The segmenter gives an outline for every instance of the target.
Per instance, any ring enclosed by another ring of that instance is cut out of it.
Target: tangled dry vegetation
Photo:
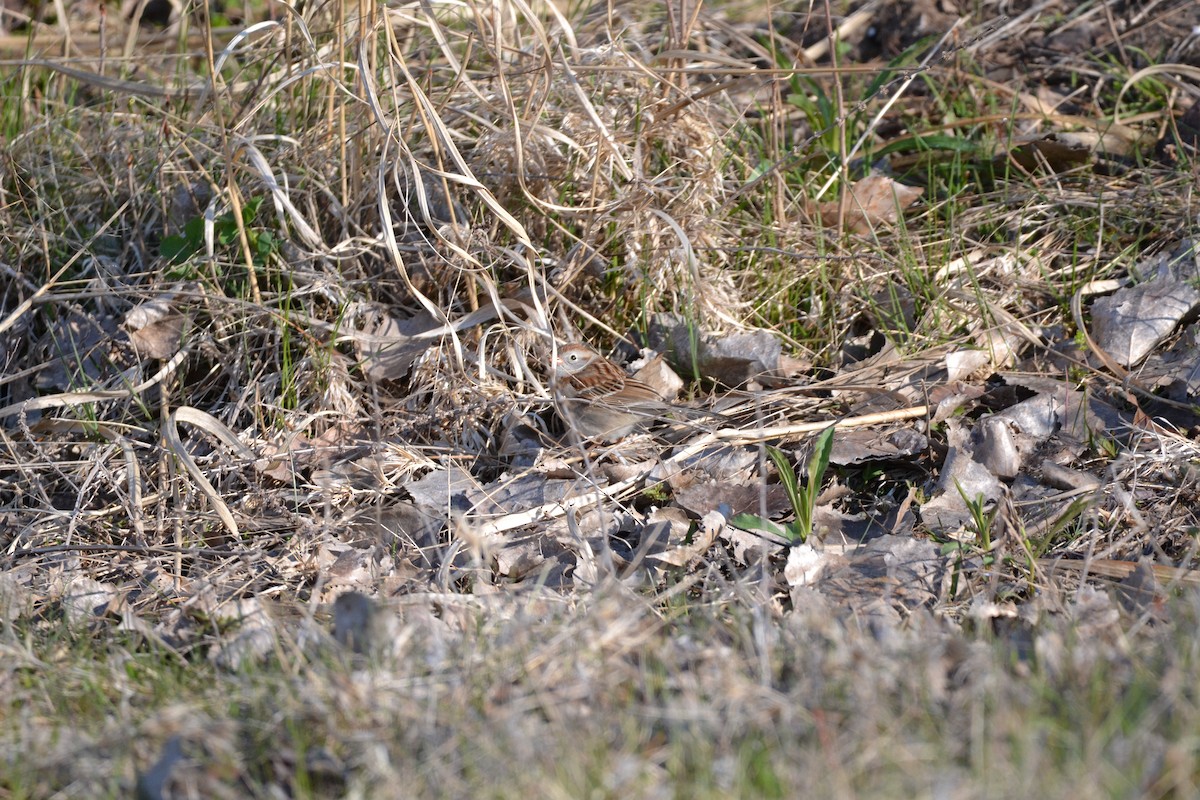
[[[876,2],[778,6],[690,3],[569,5],[470,2],[246,6],[236,28],[184,5],[151,25],[152,2],[112,10],[73,3],[70,18],[6,16],[0,239],[0,611],[5,705],[0,782],[15,796],[253,796],[541,795],[834,795],[1194,795],[1197,654],[1184,632],[1195,622],[1197,328],[1196,165],[1200,12],[1191,2]],[[643,376],[708,416],[667,420],[621,443],[587,443],[563,429],[547,369],[555,343],[583,340],[624,359],[648,357]]]

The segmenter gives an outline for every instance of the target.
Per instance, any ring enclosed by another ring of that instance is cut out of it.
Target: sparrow
[[[574,343],[559,347],[553,362],[554,387],[559,398],[557,405],[558,412],[570,428],[583,438],[609,442],[615,441],[645,427],[656,419],[662,419],[680,408],[670,404],[651,386],[626,374],[622,369],[586,345]]]

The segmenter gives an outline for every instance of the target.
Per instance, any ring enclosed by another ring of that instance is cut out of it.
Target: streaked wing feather
[[[614,391],[619,391],[621,387],[622,383],[606,383],[602,385],[587,385],[573,376],[568,376],[567,381],[573,391],[576,398],[592,401],[596,401],[601,400]]]
[[[655,404],[659,404],[663,403],[663,398],[660,394],[647,384],[634,378],[628,378],[624,380],[624,385],[622,393],[627,402],[646,402]]]
[[[621,405],[643,403],[663,403],[663,397],[648,385],[636,379],[627,377],[621,374],[612,374],[603,384],[591,385],[584,385],[574,380],[570,381],[576,398],[603,405],[614,395],[620,395],[619,401],[614,401]]]

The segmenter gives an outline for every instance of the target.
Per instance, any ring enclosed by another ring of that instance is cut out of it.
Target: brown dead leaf
[[[123,326],[129,334],[129,340],[140,357],[153,359],[168,359],[178,351],[188,319],[172,305],[175,295],[172,291],[133,308],[125,316]]]
[[[415,360],[430,348],[431,341],[418,336],[438,326],[429,314],[421,314],[407,318],[396,317],[380,309],[363,309],[359,326],[352,336],[355,348],[365,374],[373,381],[397,380],[406,376]]]
[[[790,509],[790,502],[783,486],[778,484],[764,485],[749,485],[726,482],[704,482],[693,484],[675,492],[675,500],[683,508],[700,517],[717,509],[723,504],[728,505],[733,515],[740,513],[764,514],[770,518]]]
[[[829,559],[821,570],[821,565],[815,558],[798,555],[796,564],[789,563],[793,570],[791,580],[804,578],[829,600],[844,608],[861,611],[880,605],[911,610],[920,607],[931,608],[943,597],[948,589],[947,561],[933,542],[901,536],[880,537],[853,551],[839,564],[840,559]]]
[[[1046,116],[1052,115],[1066,100],[1065,96],[1045,86],[1037,87],[1036,93],[1023,92],[1017,93],[1017,98],[1029,111]]]
[[[671,400],[677,398],[685,383],[667,363],[663,356],[657,354],[647,360],[645,364],[636,371],[635,378],[649,386],[664,399]]]
[[[865,235],[881,225],[892,225],[899,219],[900,213],[912,205],[923,193],[923,188],[905,186],[883,175],[871,175],[855,183],[850,193],[843,196],[841,202],[827,202],[819,205],[819,212],[823,224],[827,226],[836,225],[840,215],[844,217],[844,226],[852,232]]]
[[[985,392],[984,387],[962,383],[961,381],[953,381],[946,384],[937,386],[930,390],[928,398],[929,404],[935,407],[933,418],[934,423],[946,421],[960,407],[981,397]]]
[[[530,537],[507,544],[494,553],[494,561],[497,574],[515,582],[540,571],[548,559],[560,559],[568,552],[561,544],[547,537]]]
[[[859,428],[839,432],[834,442],[830,457],[830,463],[840,466],[846,466],[881,460],[895,461],[913,457],[927,449],[929,440],[922,434],[907,425],[884,428]]]
[[[163,318],[137,331],[130,333],[130,340],[135,350],[144,358],[161,359],[168,359],[178,351],[185,327],[186,319],[183,315],[171,315]]]
[[[997,156],[995,160],[998,166],[1002,166],[1006,159],[1010,159],[1026,171],[1033,173],[1046,170],[1052,173],[1063,173],[1087,163],[1093,158],[1091,150],[1083,139],[1052,133],[1042,136],[1030,137],[1016,142],[1008,151]]]
[[[727,526],[724,516],[718,512],[713,511],[704,515],[693,535],[689,538],[668,539],[661,548],[647,548],[646,558],[655,561],[665,566],[684,567],[707,552],[719,536],[723,536],[734,529]]]

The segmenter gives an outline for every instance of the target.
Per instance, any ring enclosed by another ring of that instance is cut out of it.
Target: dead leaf
[[[398,318],[377,309],[364,309],[361,314],[360,326],[351,335],[362,369],[369,379],[376,382],[401,379],[407,375],[414,361],[433,345],[433,340],[417,336],[440,326],[429,314],[421,314],[407,318]]]
[[[851,552],[840,567],[832,563],[817,574],[814,586],[821,594],[845,608],[860,611],[882,604],[887,607],[909,609],[931,607],[946,595],[948,574],[946,560],[933,542],[901,536],[882,536]]]
[[[727,542],[728,546],[732,549],[734,561],[739,564],[746,565],[760,560],[764,549],[768,544],[762,537],[733,526],[728,526],[721,532],[721,538]]]
[[[947,384],[934,387],[929,393],[929,403],[935,407],[933,418],[933,423],[940,423],[952,416],[957,409],[966,403],[977,399],[985,393],[984,386],[971,385],[956,381]]]
[[[41,358],[44,365],[38,373],[35,383],[38,389],[65,391],[83,386],[101,384],[106,377],[115,371],[110,358],[110,347],[119,331],[115,321],[108,317],[98,318],[70,312],[52,322],[37,344],[37,350],[44,354]]]
[[[1052,435],[1067,436],[1081,442],[1090,441],[1096,436],[1112,434],[1128,427],[1129,418],[1094,394],[1075,390],[1072,385],[1054,378],[1006,372],[1001,374],[1008,385],[1033,390],[1037,395],[1005,409],[1000,415],[1013,420],[1024,434],[1043,439]]]
[[[871,175],[855,183],[849,193],[844,195],[839,206],[838,202],[820,203],[819,210],[822,223],[827,227],[836,225],[839,218],[839,211],[844,217],[845,227],[854,233],[865,235],[882,225],[892,225],[899,219],[901,212],[910,207],[923,194],[924,188],[905,186],[883,175]]]
[[[675,492],[675,500],[683,508],[699,517],[717,509],[723,504],[728,506],[732,516],[741,513],[759,514],[771,518],[790,510],[791,505],[784,488],[781,484],[762,485],[748,485],[710,481],[691,485]]]
[[[694,322],[675,312],[661,312],[653,315],[647,337],[648,344],[657,351],[666,353],[669,360],[686,376],[697,374],[728,386],[736,386],[774,374],[779,367],[783,346],[774,332],[763,330],[724,334],[701,333],[698,340]]]
[[[696,530],[689,541],[685,538],[674,541],[668,540],[665,547],[657,552],[648,553],[646,557],[662,564],[677,567],[685,567],[708,550],[719,536],[732,529],[727,526],[725,517],[718,512],[712,511],[702,517]]]
[[[1194,324],[1188,326],[1167,350],[1151,354],[1139,372],[1139,378],[1144,386],[1163,385],[1168,387],[1166,396],[1183,403],[1200,396],[1200,326]]]
[[[986,351],[978,350],[958,350],[947,354],[945,358],[948,380],[952,382],[971,378],[975,376],[986,377],[978,374],[986,368],[990,371],[991,359]]]
[[[1129,614],[1137,618],[1145,617],[1151,620],[1160,621],[1165,617],[1165,593],[1159,585],[1152,564],[1147,559],[1140,559],[1133,571],[1115,586],[1116,597],[1120,606]]]
[[[675,464],[665,465],[660,461],[647,476],[647,480],[653,482],[667,482],[676,489],[682,489],[706,477],[709,481],[719,484],[751,484],[757,481],[758,467],[757,455],[753,450],[721,444],[707,447]]]
[[[1052,115],[1058,107],[1066,101],[1066,97],[1045,86],[1039,86],[1035,94],[1021,92],[1017,94],[1017,98],[1029,111],[1047,116]]]
[[[672,400],[678,396],[684,385],[683,380],[670,367],[662,355],[654,354],[641,366],[636,369],[634,375],[636,379],[649,386],[662,397],[667,400]]]
[[[1047,135],[1018,141],[1007,153],[1003,153],[996,157],[997,166],[1002,168],[1007,159],[1014,161],[1023,169],[1031,173],[1042,172],[1044,167],[1054,174],[1068,171],[1091,161],[1092,155],[1091,149],[1078,139],[1051,133]]]
[[[188,318],[171,305],[176,297],[176,292],[169,292],[132,308],[125,316],[123,326],[129,334],[130,342],[140,357],[153,359],[170,359],[179,349]]]
[[[970,432],[954,418],[947,421],[947,438],[950,448],[945,460],[935,496],[919,508],[922,520],[934,532],[945,532],[958,529],[969,521],[971,516],[963,496],[974,502],[978,498],[985,502],[994,502],[1003,494],[1003,486],[999,480],[987,467],[975,460]]]
[[[1099,298],[1092,306],[1093,336],[1097,344],[1122,366],[1129,367],[1139,362],[1157,347],[1174,329],[1180,320],[1200,306],[1200,292],[1190,286],[1169,276],[1163,276],[1119,291],[1110,297]]]
[[[176,764],[184,760],[181,737],[175,734],[166,741],[158,758],[148,771],[138,777],[135,794],[138,798],[144,798],[148,800],[163,800],[166,796],[165,790]]]
[[[567,568],[574,567],[575,561],[570,551],[559,542],[548,536],[532,536],[512,542],[496,550],[493,555],[497,574],[512,581],[519,581],[531,577],[540,585],[562,585]],[[553,575],[554,580],[546,581]]]
[[[928,446],[928,438],[912,427],[898,426],[878,429],[864,427],[840,431],[835,438],[829,462],[839,466],[849,466],[870,461],[887,460],[901,460],[913,456],[926,450]]]
[[[267,612],[263,603],[258,596],[233,600],[220,604],[213,609],[212,621],[221,629],[220,637],[208,653],[209,660],[223,669],[235,670],[252,661],[256,662],[275,650],[277,638],[275,622]]]
[[[480,488],[478,482],[468,471],[456,466],[450,468],[433,470],[418,480],[405,484],[405,488],[416,506],[429,513],[446,517],[451,510],[466,512],[475,504],[473,499],[479,496]]]
[[[974,451],[973,458],[985,466],[995,475],[1004,480],[1010,480],[1018,474],[1024,461],[1018,442],[1020,432],[1012,421],[999,416],[993,416],[981,420],[973,438]]]
[[[103,583],[77,573],[67,586],[61,598],[62,607],[68,620],[76,624],[89,622],[96,618],[106,615],[118,596],[118,588],[110,583]]]
[[[334,639],[344,647],[361,654],[369,653],[378,643],[375,635],[379,613],[378,604],[368,596],[358,591],[348,591],[339,595],[334,602],[332,629]]]

